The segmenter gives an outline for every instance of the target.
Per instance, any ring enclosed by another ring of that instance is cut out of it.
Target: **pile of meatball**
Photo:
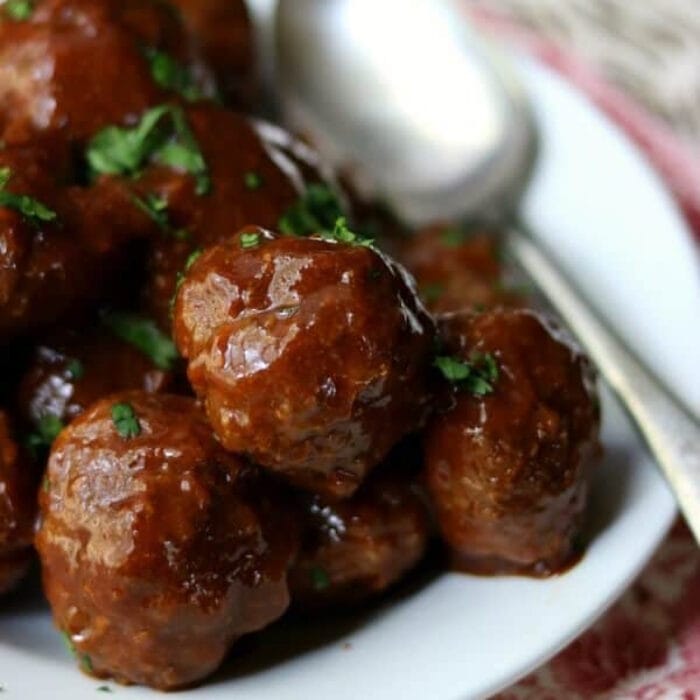
[[[363,603],[397,584],[437,546],[452,567],[473,573],[546,576],[563,570],[579,557],[588,476],[598,445],[599,420],[592,367],[559,326],[509,283],[495,236],[447,221],[410,232],[382,207],[341,187],[310,146],[255,116],[259,93],[250,23],[242,0],[0,0],[0,344],[0,592],[18,588],[37,555],[54,620],[84,673],[169,690],[196,684],[214,672],[239,638],[269,626],[291,609],[307,615]]]

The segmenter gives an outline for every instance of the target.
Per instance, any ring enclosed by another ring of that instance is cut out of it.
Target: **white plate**
[[[597,473],[591,505],[593,542],[581,563],[565,575],[545,581],[516,578],[478,578],[452,574],[443,575],[354,619],[283,626],[258,638],[256,650],[249,650],[201,689],[179,694],[177,698],[254,700],[388,698],[446,700],[483,696],[503,687],[548,658],[587,626],[620,594],[646,562],[673,520],[675,510],[671,496],[619,408],[606,396],[604,428],[605,460]],[[547,70],[523,60],[522,71],[533,96],[543,136],[543,153],[524,209],[530,222],[558,251],[573,275],[655,368],[696,407],[700,407],[700,390],[695,365],[700,354],[700,281],[689,234],[665,191],[644,161],[621,134],[583,98]],[[79,674],[52,628],[47,609],[37,599],[0,606],[0,681],[8,698],[94,699],[99,683]],[[153,698],[158,696],[141,688],[126,689],[109,684],[120,698]]]

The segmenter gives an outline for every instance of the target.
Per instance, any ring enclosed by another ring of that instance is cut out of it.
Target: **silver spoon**
[[[474,36],[464,21],[438,0],[279,0],[276,27],[278,81],[286,113],[296,127],[311,134],[326,157],[354,168],[356,175],[389,200],[403,216],[414,222],[493,211],[513,212],[527,182],[536,150],[536,131],[524,93],[506,61]],[[674,491],[680,507],[695,536],[700,543],[700,425],[596,315],[535,241],[512,227],[506,241],[509,250],[573,330],[636,423]]]

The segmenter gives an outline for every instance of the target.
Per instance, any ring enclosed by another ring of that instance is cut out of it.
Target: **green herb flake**
[[[536,287],[532,284],[525,282],[513,282],[499,281],[494,284],[494,290],[498,293],[523,297],[533,297],[536,293]]]
[[[260,234],[255,232],[243,232],[240,237],[240,244],[242,249],[248,249],[257,247],[260,243]]]
[[[312,586],[316,591],[323,591],[329,588],[331,584],[330,578],[326,570],[321,567],[318,566],[311,568],[310,575]]]
[[[88,654],[82,653],[78,651],[69,633],[65,631],[61,631],[61,635],[66,648],[71,655],[78,660],[81,668],[88,673],[92,673],[94,670],[91,658]]]
[[[132,200],[137,207],[142,211],[164,232],[172,236],[178,240],[187,240],[190,234],[187,230],[173,227],[170,222],[168,212],[168,203],[166,199],[154,193],[149,193],[143,198],[136,195],[132,195]]]
[[[258,172],[254,171],[247,171],[244,176],[244,183],[247,189],[253,191],[259,190],[264,184],[262,176]]]
[[[476,397],[482,397],[493,393],[495,384],[499,377],[499,370],[497,362],[493,355],[489,354],[473,353],[468,361],[452,356],[439,356],[435,358],[434,364],[448,381]]]
[[[191,268],[202,254],[204,251],[200,248],[192,252],[188,257],[185,264],[184,269],[185,273],[191,269]]]
[[[456,248],[463,244],[468,239],[468,234],[464,231],[456,227],[451,227],[445,229],[441,234],[441,242],[447,247]]]
[[[167,230],[170,226],[167,212],[168,206],[167,200],[153,193],[150,193],[142,198],[136,195],[132,195],[132,200],[137,207],[143,212],[163,230]]]
[[[332,232],[338,219],[344,215],[338,198],[331,188],[324,184],[316,183],[308,186],[303,194],[285,213],[279,220],[278,225],[281,232],[287,235],[302,236]]]
[[[51,482],[48,476],[44,476],[43,480],[42,481],[42,490],[46,493],[50,493],[51,489]]]
[[[97,692],[108,693],[112,693],[114,692],[112,688],[108,686],[104,685],[97,687]]]
[[[367,247],[372,247],[374,243],[372,239],[364,238],[356,233],[349,229],[345,217],[339,217],[336,221],[332,231],[324,231],[320,232],[320,236],[327,240],[331,240],[346,244]]]
[[[175,345],[171,338],[161,331],[153,320],[136,314],[116,312],[104,316],[103,321],[113,334],[125,342],[133,346],[150,359],[157,368],[167,371],[172,370],[179,356]]]
[[[85,369],[83,364],[80,360],[76,359],[71,359],[66,366],[66,370],[67,372],[73,380],[77,380],[82,379],[85,373]]]
[[[135,127],[109,126],[98,133],[88,144],[86,156],[93,178],[101,174],[138,177],[143,167],[150,162],[155,162],[187,173],[194,177],[196,185],[195,190],[198,195],[207,194],[212,187],[206,163],[187,121],[184,111],[180,106],[162,105],[147,111]]]
[[[187,273],[197,260],[203,254],[203,249],[199,248],[193,251],[188,257],[182,271],[177,274],[175,289],[172,297],[170,301],[170,315],[172,316],[178,292],[184,282]]]
[[[60,418],[52,414],[48,414],[41,417],[36,425],[36,430],[28,435],[26,442],[27,447],[36,459],[43,451],[50,449],[54,441],[63,429],[64,425]]]
[[[129,403],[119,403],[112,406],[111,412],[112,420],[119,435],[125,439],[129,439],[137,437],[141,434],[141,426],[133,408]]]
[[[76,649],[72,639],[68,632],[62,630],[60,633],[65,646],[67,650],[72,656],[76,657]]]
[[[34,9],[33,2],[30,0],[7,0],[4,6],[4,12],[12,21],[27,21],[31,16]]]
[[[23,217],[33,223],[54,221],[57,217],[57,214],[39,201],[28,195],[21,195],[10,192],[5,189],[12,176],[11,168],[3,166],[0,170],[0,207],[4,207],[15,211]]]
[[[445,291],[444,285],[439,283],[429,283],[420,287],[419,291],[420,295],[426,303],[431,304],[436,302],[441,298]]]
[[[80,654],[79,659],[80,666],[85,672],[90,674],[93,673],[94,669],[91,658],[88,654]]]
[[[190,70],[185,66],[181,64],[168,53],[150,48],[144,52],[149,63],[152,78],[162,88],[176,92],[186,100],[192,102],[203,99],[204,95],[198,87]]]

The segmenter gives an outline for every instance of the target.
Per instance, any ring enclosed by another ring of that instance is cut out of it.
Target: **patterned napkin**
[[[629,134],[663,176],[700,240],[700,0],[460,0],[482,30],[526,49],[570,79]],[[596,624],[543,667],[498,696],[499,700],[700,700],[700,553],[685,525],[678,523],[637,581],[611,610]]]

